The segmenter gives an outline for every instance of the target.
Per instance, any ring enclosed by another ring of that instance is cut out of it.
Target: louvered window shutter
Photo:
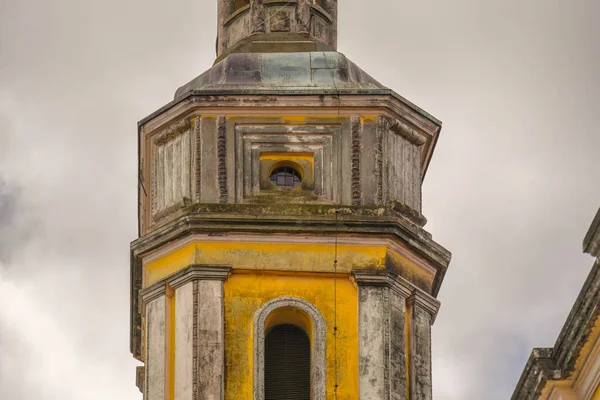
[[[297,326],[289,324],[275,326],[269,331],[265,338],[265,400],[310,400],[310,342],[306,333]]]

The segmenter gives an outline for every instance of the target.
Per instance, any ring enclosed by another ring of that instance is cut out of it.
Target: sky
[[[600,134],[598,130],[600,79],[600,2],[593,0],[452,0],[344,0],[340,5],[339,50],[373,77],[443,121],[443,129],[423,186],[423,211],[434,239],[454,254],[439,296],[442,306],[433,329],[433,383],[435,400],[504,400],[510,397],[532,347],[552,346],[593,263],[581,250],[582,240],[600,203]],[[0,399],[121,400],[142,398],[135,385],[135,362],[129,352],[129,243],[136,238],[137,122],[172,99],[175,89],[209,68],[215,59],[216,0],[52,0],[0,0]]]

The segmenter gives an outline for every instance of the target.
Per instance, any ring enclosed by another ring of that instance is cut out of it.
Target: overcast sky
[[[600,3],[596,0],[419,0],[341,0],[339,50],[377,79],[445,123],[423,187],[424,211],[435,240],[453,252],[453,259],[439,295],[442,305],[434,330],[434,390],[436,400],[505,400],[511,393],[533,346],[552,346],[593,262],[581,252],[581,241],[600,203],[600,135],[598,128],[600,81]],[[216,0],[0,0],[0,399],[67,400],[142,399],[135,385],[135,362],[129,352],[129,242],[136,238],[136,122],[171,100],[176,88],[210,67],[214,59]]]

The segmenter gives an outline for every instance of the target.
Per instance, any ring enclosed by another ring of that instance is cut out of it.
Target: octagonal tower
[[[431,329],[439,304],[436,297],[451,256],[423,228],[426,220],[421,213],[421,187],[442,123],[372,78],[336,50],[337,1],[219,0],[219,27],[216,62],[213,67],[177,90],[174,100],[139,123],[139,237],[131,245],[131,351],[145,366],[138,368],[138,384],[146,399],[431,399]]]

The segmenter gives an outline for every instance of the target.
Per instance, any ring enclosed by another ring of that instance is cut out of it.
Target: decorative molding
[[[187,197],[183,197],[182,199],[171,205],[153,214],[152,218],[153,222],[157,222],[179,210],[188,206],[192,204],[192,200]]]
[[[220,116],[216,119],[217,125],[217,147],[218,169],[219,203],[226,203],[228,200],[227,177],[227,123],[225,116]]]
[[[154,147],[152,162],[151,183],[152,187],[151,196],[151,213],[152,221],[156,222],[191,203],[192,191],[192,183],[190,177],[192,166],[191,120],[185,118],[167,128],[153,139]]]
[[[312,12],[311,12],[313,0],[297,0],[296,8],[295,11],[297,23],[299,27],[298,33],[310,33]]]
[[[351,189],[352,205],[357,206],[361,206],[361,169],[362,135],[362,124],[359,116],[352,116],[351,120]]]
[[[290,244],[308,244],[331,245],[335,245],[335,237],[299,237],[275,235],[263,236],[255,236],[231,234],[220,236],[216,236],[208,234],[193,234],[184,237],[180,240],[170,242],[168,245],[146,255],[143,260],[143,265],[153,262],[168,254],[195,242],[212,242],[221,243],[225,242],[244,243]],[[421,258],[414,256],[410,250],[391,239],[383,238],[345,237],[341,237],[337,240],[339,245],[359,246],[386,246],[390,249],[400,254],[420,267],[422,272],[432,276],[436,274],[437,270],[433,266],[426,262]],[[368,269],[366,270],[354,270],[358,273],[364,271],[368,274],[372,274],[372,271],[376,271],[387,272],[384,270],[374,270]],[[395,279],[404,279],[399,277]]]
[[[145,366],[137,366],[136,369],[136,387],[141,391],[139,392],[144,393],[145,381],[146,381],[145,374]]]
[[[250,22],[252,29],[253,34],[265,32],[266,16],[263,4],[263,0],[250,0]]]
[[[282,124],[241,124],[235,124],[235,149],[238,166],[235,170],[235,202],[242,203],[246,199],[260,194],[260,153],[265,152],[285,153],[290,152],[303,152],[312,153],[314,157],[314,193],[334,202],[341,201],[341,191],[339,183],[340,167],[341,162],[337,156],[341,140],[342,131],[339,125],[326,126],[310,124],[304,125]]]
[[[192,400],[199,400],[198,384],[199,380],[199,363],[200,353],[199,355],[200,350],[198,344],[198,329],[199,307],[199,284],[197,280],[193,282],[193,343],[192,347],[193,355],[192,354],[193,362],[193,370],[192,374],[193,378]]]
[[[191,128],[191,123],[189,119],[185,118],[170,126],[154,138],[154,144],[159,146],[167,142],[176,136],[184,132],[185,132]]]
[[[414,285],[413,285],[405,279],[399,276],[394,277],[392,276],[388,276],[388,282],[390,289],[399,295],[403,298],[408,298],[415,289]]]
[[[383,306],[385,311],[385,315],[383,317],[383,340],[385,344],[384,349],[384,359],[386,364],[384,368],[384,393],[389,396],[391,394],[390,389],[390,370],[389,366],[390,356],[390,346],[391,340],[390,327],[391,309],[389,287],[388,289],[383,291]]]
[[[313,337],[311,363],[311,384],[312,394],[311,399],[316,400],[326,400],[326,322],[322,315],[316,307],[310,303],[302,299],[294,297],[280,297],[267,302],[256,312],[254,320],[254,400],[264,400],[264,362],[265,325],[268,317],[272,312],[280,308],[288,307],[297,309],[304,312],[312,321],[313,328],[312,339]]]
[[[388,286],[389,282],[388,278],[389,278],[387,270],[373,270],[353,269],[352,272],[352,276],[354,280],[358,286]]]
[[[156,283],[151,286],[140,291],[140,296],[142,300],[142,304],[145,309],[145,305],[158,298],[165,295],[166,291],[166,280],[161,281]]]
[[[169,276],[140,291],[140,295],[143,301],[143,305],[147,304],[151,301],[166,294],[167,285],[172,289],[176,289],[184,285],[189,282],[201,280],[211,280],[226,281],[231,271],[231,266],[225,265],[215,265],[193,264]]]
[[[228,278],[232,268],[228,265],[212,265],[194,264],[166,278],[171,288],[175,289],[193,281],[203,280],[226,281]]]
[[[439,301],[420,289],[415,287],[410,297],[407,298],[407,305],[409,306],[418,307],[424,311],[426,311],[431,317],[431,326],[434,323],[441,304]]]
[[[383,140],[389,129],[389,120],[381,116],[377,117],[375,132],[376,137],[375,152],[375,168],[376,190],[376,205],[382,205],[383,203],[383,155]]]
[[[201,201],[202,187],[202,127],[201,128],[202,121],[200,115],[195,118],[194,134],[195,148],[195,158],[194,162],[195,172],[195,182],[196,190],[195,197],[197,201]]]
[[[394,132],[400,135],[410,142],[418,146],[423,146],[426,142],[426,138],[415,130],[411,128],[407,125],[399,120],[390,118],[389,121],[389,129]]]
[[[352,275],[354,280],[358,286],[378,286],[387,287],[405,299],[410,297],[417,289],[415,286],[405,279],[399,276],[395,276],[391,274],[386,270],[352,269]]]
[[[426,217],[418,211],[407,205],[399,201],[393,201],[388,204],[393,211],[406,218],[413,223],[421,227],[425,226],[427,222]]]

